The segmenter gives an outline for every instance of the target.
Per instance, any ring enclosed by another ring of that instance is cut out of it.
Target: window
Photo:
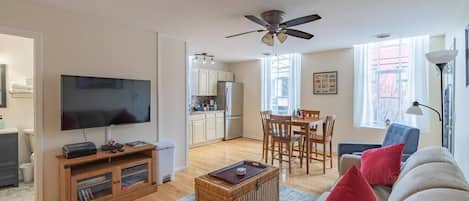
[[[408,106],[409,95],[407,91],[409,68],[408,69],[409,55],[409,40],[397,40],[377,44],[370,49],[370,63],[368,67],[371,79],[369,81],[371,86],[373,114],[374,119],[371,123],[375,125],[382,125],[387,120],[398,122],[404,122],[404,112],[407,108],[404,106]]]
[[[299,107],[300,79],[299,79],[301,67],[301,56],[298,54],[287,54],[274,57],[263,58],[262,75],[262,110],[271,110],[273,114],[287,115],[292,113],[292,111]]]
[[[271,84],[272,88],[271,97],[271,109],[274,114],[289,114],[289,85],[291,66],[291,55],[281,55],[271,60]]]
[[[354,78],[354,125],[357,127],[385,127],[387,121],[408,124],[416,127],[419,123],[421,128],[426,120],[422,119],[418,120],[413,116],[407,115],[405,112],[413,101],[428,102],[427,83],[428,76],[427,73],[428,64],[424,56],[428,51],[428,36],[416,37],[354,46],[355,77]]]

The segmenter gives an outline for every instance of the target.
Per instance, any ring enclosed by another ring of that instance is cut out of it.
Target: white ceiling
[[[262,57],[262,53],[272,52],[272,48],[268,47],[259,41],[263,33],[255,33],[236,38],[225,39],[224,36],[232,34],[257,29],[261,27],[243,18],[244,15],[253,14],[257,15],[264,11],[272,9],[280,9],[287,13],[286,20],[316,13],[322,16],[323,20],[295,27],[301,30],[313,33],[316,37],[308,41],[291,37],[284,44],[279,47],[278,53],[307,52],[349,47],[353,45],[377,40],[373,36],[380,33],[391,33],[393,38],[426,34],[441,34],[455,26],[456,22],[462,18],[464,12],[469,12],[469,0],[77,0],[34,0],[85,14],[111,17],[116,20],[142,25],[146,28],[171,35],[188,41],[189,47],[191,53],[207,52],[215,55],[218,60],[227,61],[233,61],[248,60]]]

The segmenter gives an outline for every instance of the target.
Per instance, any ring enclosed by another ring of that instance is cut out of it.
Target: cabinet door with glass
[[[141,187],[145,187],[151,185],[151,159],[142,159],[137,161],[125,164],[117,167],[117,172],[119,179],[120,177],[119,184],[116,190],[118,194],[138,189]]]
[[[102,201],[112,199],[115,193],[113,186],[114,185],[112,168],[106,168],[108,169],[95,170],[95,171],[79,173],[74,175],[72,172],[71,183],[71,201],[87,201],[91,200],[96,201]]]

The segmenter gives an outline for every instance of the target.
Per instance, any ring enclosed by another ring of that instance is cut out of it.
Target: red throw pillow
[[[397,179],[400,173],[402,155],[404,150],[405,144],[397,144],[380,148],[370,149],[364,152],[361,157],[361,172],[367,180],[369,184],[374,185],[393,185]]]
[[[371,187],[366,180],[355,166],[354,166],[348,170],[332,191],[328,197],[326,201],[378,201],[377,197]]]

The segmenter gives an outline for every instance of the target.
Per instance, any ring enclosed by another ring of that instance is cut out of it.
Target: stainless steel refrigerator
[[[225,140],[228,140],[240,137],[242,137],[243,131],[243,84],[234,82],[218,82],[217,99],[217,103],[219,108],[224,110],[225,114]]]

